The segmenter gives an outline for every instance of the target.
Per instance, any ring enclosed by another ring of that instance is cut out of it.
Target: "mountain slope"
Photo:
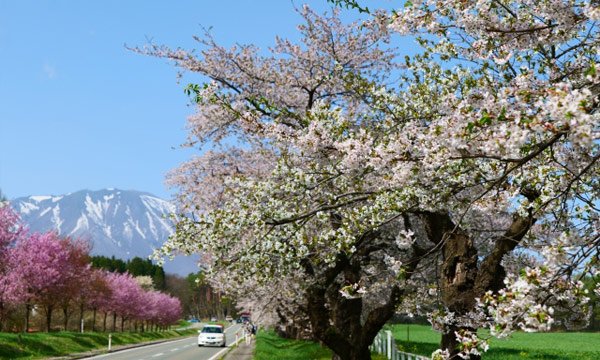
[[[167,216],[175,211],[174,205],[151,194],[132,190],[105,189],[97,191],[84,190],[61,196],[32,196],[14,199],[11,203],[14,209],[19,212],[24,223],[28,225],[31,231],[41,232],[56,229],[60,235],[84,238],[93,243],[92,254],[99,255],[114,256],[118,258],[127,259],[137,256],[146,257],[156,248],[160,247],[173,231],[173,224]],[[178,257],[175,261],[165,263],[165,271],[184,275],[197,270],[195,259],[188,257]]]

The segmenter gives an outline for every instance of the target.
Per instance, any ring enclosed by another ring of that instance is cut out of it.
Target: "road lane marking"
[[[180,349],[178,348],[173,348],[175,349],[171,349],[171,352],[177,351]]]
[[[243,339],[243,337],[238,338],[238,341],[233,341],[233,343],[231,343],[224,349],[223,349],[216,354],[214,355],[210,358],[207,360],[215,360],[221,357],[225,354],[235,345]]]
[[[144,349],[146,349],[163,345],[171,343],[181,342],[190,340],[190,338],[183,338],[185,339],[169,340],[165,341],[155,344],[138,346],[136,347],[120,350],[113,350],[113,352],[96,356],[91,357],[88,359],[99,359],[114,356],[116,355],[139,350]],[[141,360],[143,359],[139,359],[137,360]]]
[[[151,356],[153,357],[158,357],[164,355],[164,353],[159,353],[157,354]]]

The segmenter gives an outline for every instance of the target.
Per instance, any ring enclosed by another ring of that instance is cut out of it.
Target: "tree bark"
[[[24,332],[28,332],[29,328],[29,321],[30,315],[31,305],[27,303],[25,306],[26,308],[25,323]]]
[[[97,309],[95,308],[93,308],[93,312],[92,325],[92,332],[93,332],[97,331],[95,329],[96,321]]]
[[[52,318],[53,306],[51,305],[47,306],[46,307],[46,332],[50,332],[51,330],[51,320]]]
[[[459,228],[453,224],[448,214],[438,214],[434,216],[430,214],[428,220],[428,227],[432,229],[432,241],[441,236],[443,262],[442,267],[441,285],[442,301],[446,309],[459,317],[465,317],[475,308],[476,300],[490,290],[496,292],[504,287],[503,283],[506,273],[501,264],[503,257],[514,249],[530,229],[535,220],[531,215],[527,217],[520,217],[516,216],[508,230],[501,236],[493,240],[495,245],[491,252],[479,264],[477,249],[471,238],[461,232]],[[475,333],[478,329],[450,324],[442,335],[441,348],[449,351],[452,359],[456,357],[460,351],[458,342],[455,333],[465,330]],[[481,358],[476,355],[470,355],[468,359],[473,360]]]
[[[4,304],[1,300],[0,303],[0,332],[3,332],[4,330],[4,313],[5,309],[4,308]]]
[[[364,323],[362,322],[363,308],[363,299],[359,297],[350,299],[343,297],[339,292],[340,283],[335,279],[342,274],[346,283],[357,283],[360,279],[360,260],[353,264],[345,255],[339,255],[335,266],[326,270],[321,282],[317,282],[307,289],[307,311],[314,335],[334,352],[333,359],[340,360],[371,360],[371,353],[369,347],[377,334],[388,320],[393,316],[396,306],[401,300],[402,292],[397,286],[393,287],[385,304],[370,311],[365,317]],[[409,277],[418,264],[421,251],[417,250],[408,268]],[[313,271],[308,263],[304,265],[309,274]]]
[[[68,306],[64,306],[63,309],[64,321],[63,325],[64,327],[64,331],[68,331],[68,322],[70,315],[68,310]]]
[[[84,313],[84,306],[83,304],[84,303],[80,304],[80,315],[78,321],[78,327],[80,327],[83,321]],[[80,329],[79,329],[80,331],[82,330]]]

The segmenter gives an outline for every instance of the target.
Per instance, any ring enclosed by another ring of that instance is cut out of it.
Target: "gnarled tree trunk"
[[[476,246],[471,238],[461,232],[459,228],[453,224],[448,214],[426,214],[426,218],[431,239],[438,243],[437,239],[442,242],[442,252],[443,258],[441,284],[442,300],[446,309],[460,317],[466,317],[476,306],[476,298],[480,298],[488,291],[496,292],[504,287],[503,281],[506,273],[501,263],[504,256],[512,251],[518,245],[535,221],[531,213],[527,217],[515,216],[512,223],[505,233],[491,241],[494,245],[491,252],[480,261]],[[449,351],[452,359],[457,357],[459,352],[459,344],[456,338],[456,333],[464,330],[474,333],[478,330],[467,326],[449,325],[442,335],[441,348]],[[531,202],[540,194],[524,188],[523,193]],[[468,359],[472,360],[481,359],[478,355],[469,354]]]

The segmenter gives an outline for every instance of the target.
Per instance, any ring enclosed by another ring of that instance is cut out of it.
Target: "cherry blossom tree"
[[[177,321],[181,316],[181,304],[179,299],[157,291],[147,291],[144,296],[145,298],[145,305],[143,311],[138,315],[141,319],[146,320],[163,328]]]
[[[189,145],[213,145],[213,150],[175,169],[169,180],[181,190],[179,200],[192,217],[180,217],[176,233],[162,251],[203,252],[211,278],[228,292],[255,298],[256,303],[276,310],[302,311],[309,320],[312,333],[343,359],[369,359],[368,344],[395,311],[424,313],[443,336],[436,358],[478,358],[488,345],[475,331],[486,326],[494,336],[503,337],[518,329],[526,331],[548,330],[555,321],[554,312],[570,312],[561,319],[567,327],[582,321],[587,299],[581,278],[598,273],[598,251],[600,246],[599,117],[597,112],[600,76],[598,72],[598,4],[592,1],[408,1],[403,8],[389,14],[379,10],[361,24],[343,25],[336,15],[322,17],[305,8],[301,44],[278,38],[271,56],[262,56],[254,46],[223,48],[208,36],[198,39],[203,47],[199,55],[158,46],[139,51],[174,60],[178,66],[210,78],[204,86],[189,85],[188,90],[197,104],[197,113],[189,118]],[[395,48],[380,46],[389,40],[389,30],[412,36],[423,50],[398,62]],[[283,296],[270,296],[264,301],[269,289],[278,289]]]
[[[54,232],[42,233],[35,233],[27,236],[17,243],[9,259],[9,280],[15,287],[19,286],[24,289],[21,294],[21,299],[26,307],[26,314],[25,329],[29,328],[29,315],[31,307],[35,304],[43,307],[46,314],[46,330],[50,331],[53,311],[60,305],[67,306],[74,298],[81,288],[81,284],[84,279],[85,270],[90,266],[86,262],[90,244],[84,242],[60,237]]]
[[[135,317],[145,305],[143,301],[143,290],[134,277],[128,273],[121,274],[117,273],[110,273],[107,278],[109,286],[111,290],[111,297],[104,311],[110,311],[113,315],[113,327],[112,331],[116,331],[117,316],[121,316],[121,331],[123,331],[125,321]]]
[[[90,276],[84,284],[84,289],[81,293],[79,301],[83,308],[91,309],[93,313],[92,318],[92,331],[96,331],[96,319],[97,311],[104,308],[112,297],[112,293],[107,280],[108,275],[106,271],[99,269],[92,269]]]
[[[22,288],[17,284],[12,283],[9,276],[9,269],[8,265],[11,249],[14,245],[25,233],[24,229],[16,212],[9,205],[0,204],[0,332],[3,328],[5,313],[19,300]]]

